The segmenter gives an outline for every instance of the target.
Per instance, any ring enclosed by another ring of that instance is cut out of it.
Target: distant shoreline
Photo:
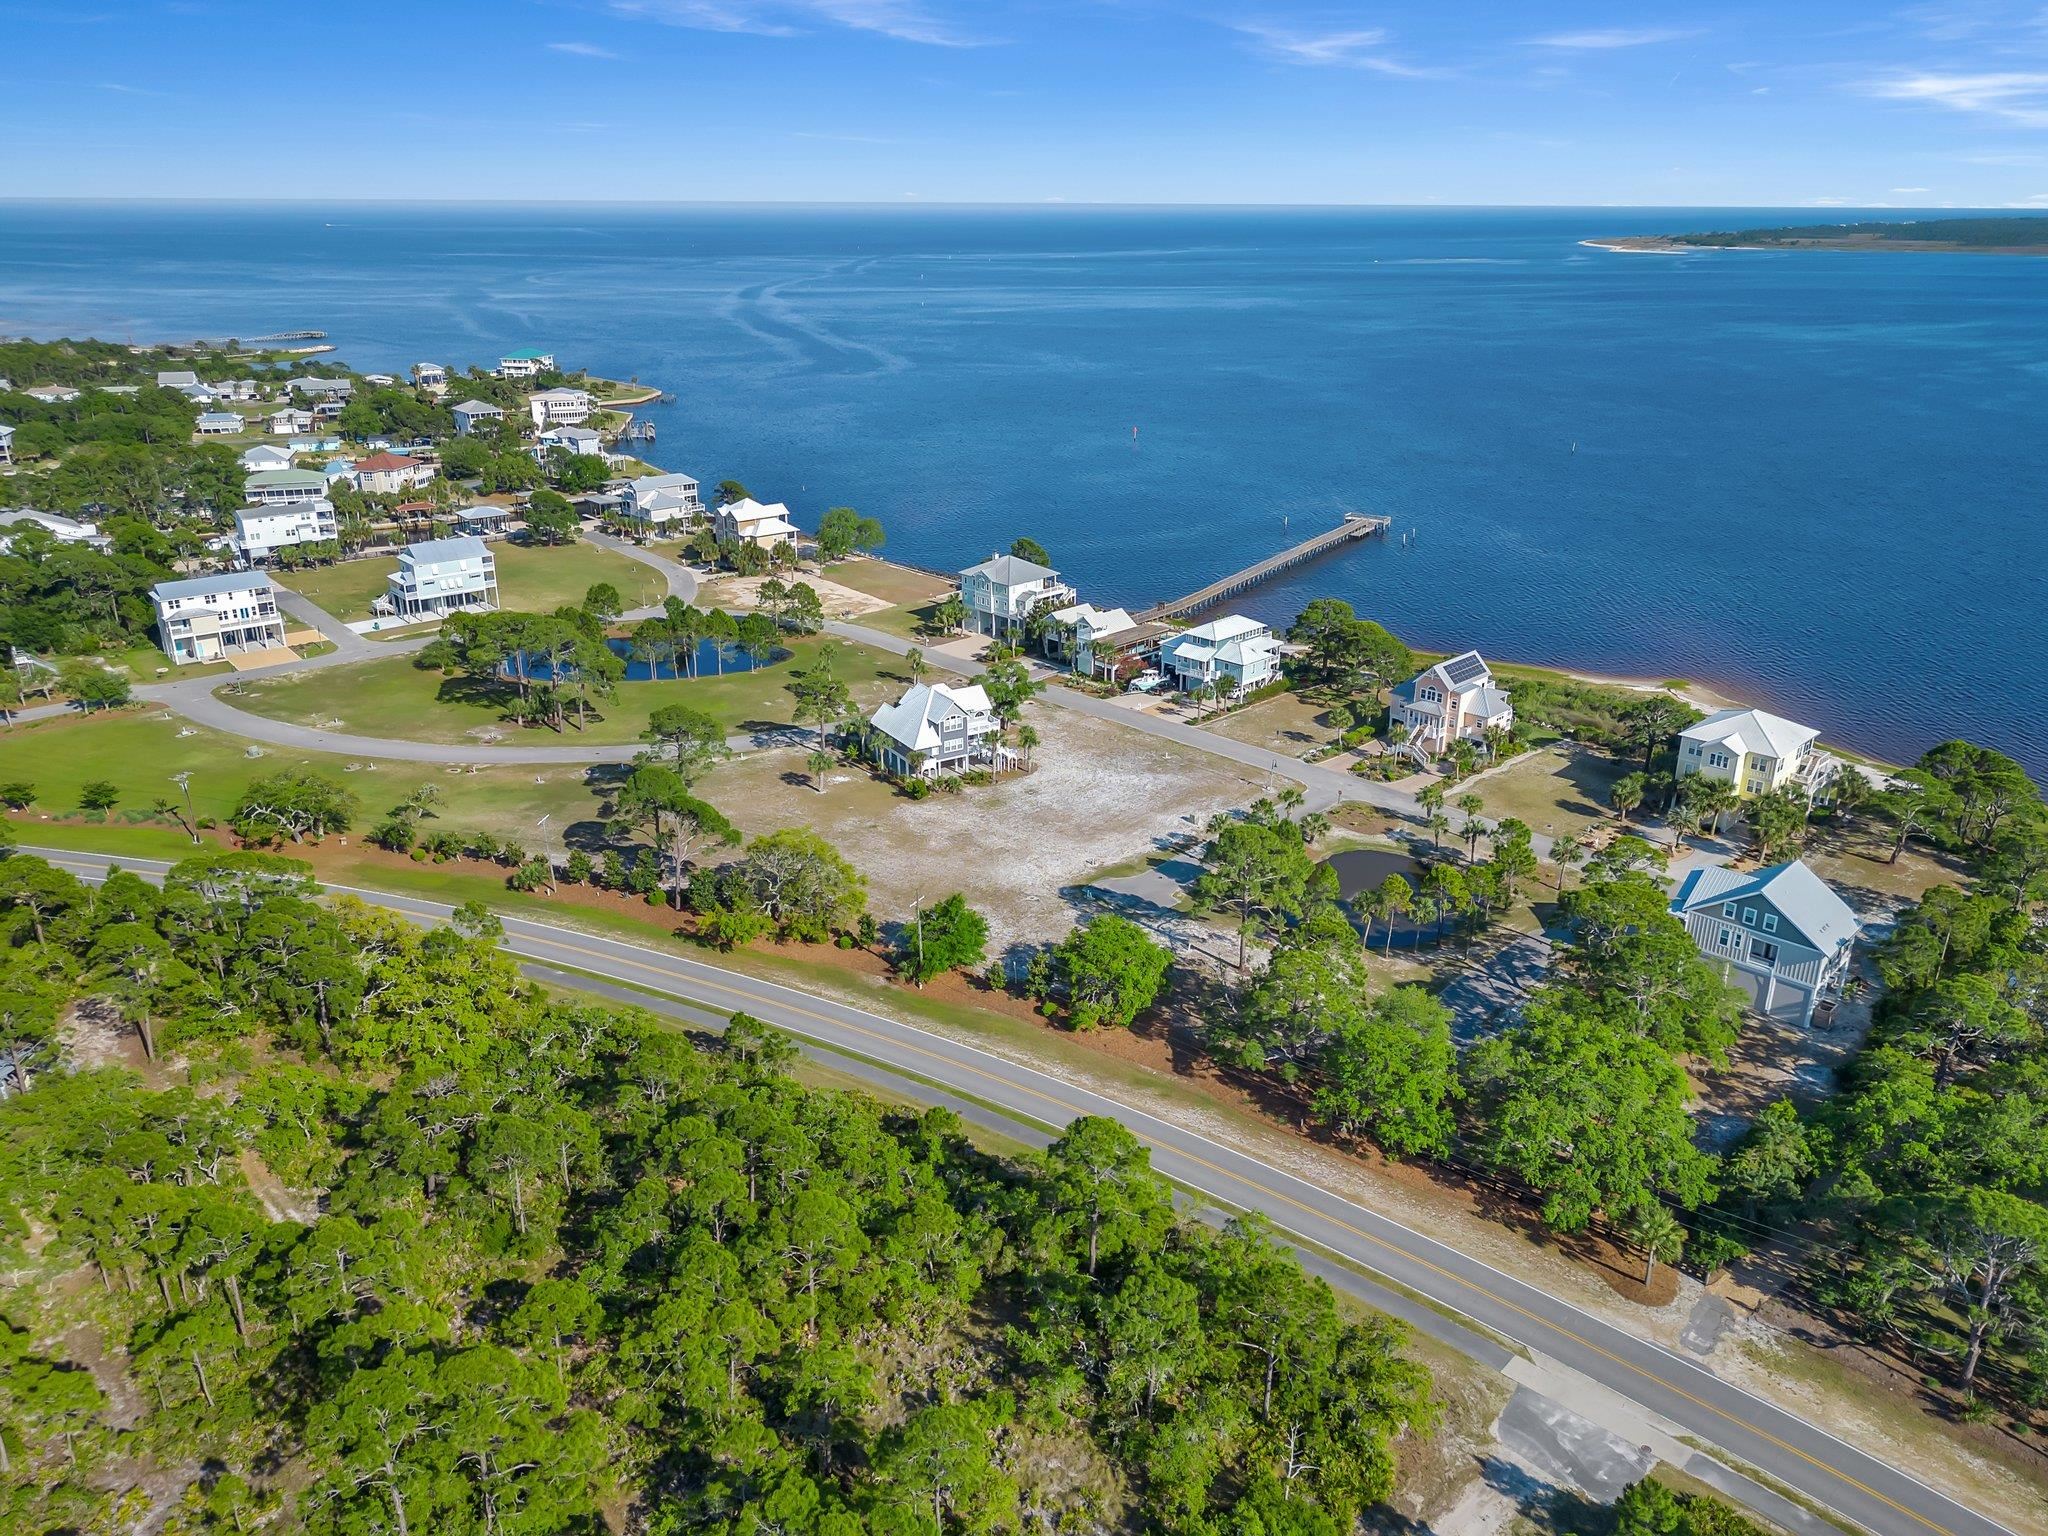
[[[1580,246],[1627,254],[1690,254],[1725,251],[1770,252],[1825,251],[1859,253],[1925,253],[2048,256],[2048,242],[2036,245],[1993,244],[1951,240],[1922,240],[1849,234],[1830,236],[1799,234],[1777,239],[1722,240],[1693,235],[1662,235],[1590,238],[1579,241]],[[1768,231],[1742,232],[1760,237]]]

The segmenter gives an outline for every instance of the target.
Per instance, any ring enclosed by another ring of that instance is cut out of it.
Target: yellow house
[[[1729,784],[1740,799],[1792,787],[1812,798],[1823,795],[1839,769],[1838,760],[1816,750],[1817,731],[1758,709],[1730,709],[1717,712],[1679,733],[1676,776],[1680,780],[1697,775]]]

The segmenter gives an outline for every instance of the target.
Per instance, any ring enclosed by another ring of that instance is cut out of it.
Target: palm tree
[[[1552,844],[1552,861],[1557,869],[1556,886],[1558,893],[1562,894],[1567,871],[1583,860],[1586,855],[1586,850],[1580,838],[1571,832],[1556,836]]]
[[[928,666],[921,648],[912,647],[905,653],[905,662],[913,683],[921,683],[928,672]]]
[[[1432,840],[1432,854],[1440,851],[1442,834],[1450,829],[1451,823],[1449,816],[1440,809],[1430,811],[1425,821]]]
[[[1025,766],[1029,767],[1032,750],[1040,744],[1040,733],[1031,725],[1027,723],[1019,726],[1016,733],[1017,743],[1022,752]]]
[[[1661,1202],[1649,1198],[1637,1211],[1629,1225],[1629,1236],[1644,1251],[1646,1263],[1643,1283],[1646,1287],[1651,1283],[1657,1262],[1675,1263],[1685,1249],[1687,1231]]]
[[[1624,825],[1628,822],[1630,812],[1642,803],[1646,787],[1645,776],[1640,773],[1630,773],[1617,780],[1610,790],[1610,802]]]
[[[1404,876],[1390,872],[1375,894],[1374,903],[1377,913],[1386,923],[1383,952],[1390,956],[1394,918],[1415,912],[1417,898],[1414,889]]]

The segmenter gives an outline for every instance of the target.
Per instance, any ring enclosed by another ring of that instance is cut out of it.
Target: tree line
[[[481,910],[431,932],[350,900],[318,901],[304,865],[271,854],[203,854],[174,867],[160,889],[118,872],[96,888],[21,856],[1,866],[0,1245],[13,1278],[0,1317],[0,1508],[10,1529],[161,1518],[173,1530],[596,1532],[618,1517],[647,1532],[938,1533],[1093,1527],[1192,1533],[1339,1532],[1394,1488],[1396,1442],[1434,1424],[1429,1382],[1393,1322],[1344,1310],[1253,1222],[1186,1222],[1130,1134],[1110,1120],[1076,1120],[1044,1153],[1004,1158],[977,1151],[949,1112],[907,1113],[796,1081],[786,1038],[738,1014],[714,1047],[638,1014],[550,998],[524,982]],[[66,1060],[78,1029],[118,1022],[185,1063],[177,1087]]]

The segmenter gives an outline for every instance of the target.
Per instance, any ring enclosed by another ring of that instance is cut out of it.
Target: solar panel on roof
[[[1445,664],[1445,676],[1452,685],[1461,686],[1484,675],[1486,671],[1484,661],[1474,653],[1452,659]]]

